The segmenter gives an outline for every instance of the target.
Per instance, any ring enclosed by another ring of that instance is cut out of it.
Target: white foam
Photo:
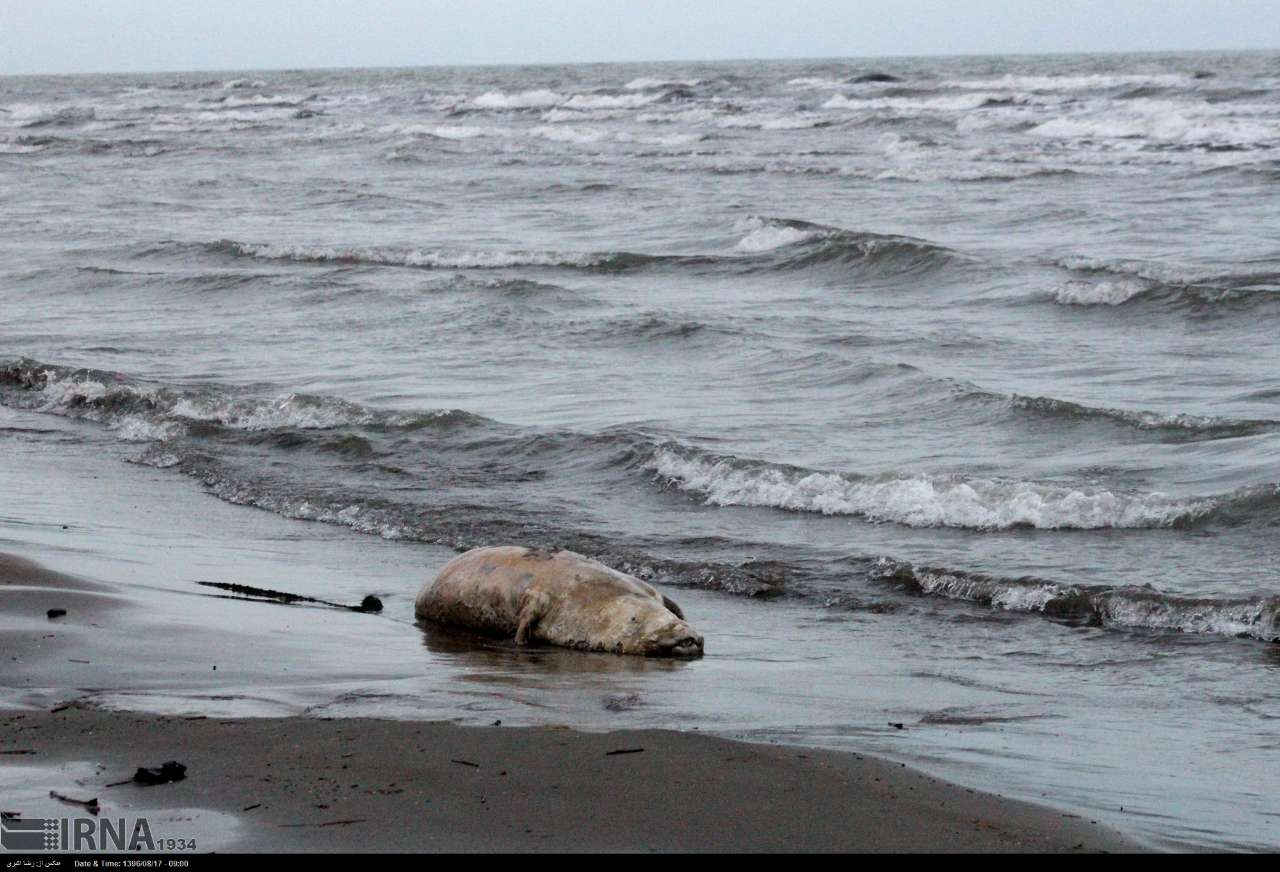
[[[603,257],[589,254],[525,251],[457,251],[453,252],[371,248],[350,248],[319,246],[275,244],[252,244],[235,242],[231,245],[243,255],[281,260],[355,262],[374,264],[435,268],[497,268],[517,266],[554,266],[587,267],[600,263]]]
[[[8,154],[15,155],[36,153],[44,150],[48,146],[42,145],[33,145],[10,142],[0,142],[0,154]]]
[[[170,440],[181,434],[181,427],[173,422],[152,420],[139,415],[124,415],[110,422],[109,429],[113,430],[120,439],[133,442],[146,442]]]
[[[881,557],[876,568],[887,577],[905,577],[913,580],[924,594],[958,600],[981,603],[1009,611],[1046,612],[1054,602],[1065,606],[1068,612],[1082,613],[1109,627],[1252,637],[1268,641],[1280,640],[1280,597],[1235,600],[1215,599],[1196,599],[1165,594],[1151,588],[1084,588],[1047,581],[1002,579],[926,568],[917,568]]]
[[[689,145],[700,141],[705,137],[701,134],[695,133],[646,136],[630,134],[625,132],[620,132],[614,136],[618,142],[629,142],[670,147]]]
[[[724,459],[687,454],[664,447],[656,450],[649,467],[682,490],[699,493],[709,505],[767,507],[832,515],[853,515],[876,521],[889,521],[917,527],[957,527],[973,529],[1002,529],[1024,526],[1046,529],[1159,528],[1212,508],[1212,501],[1178,500],[1162,494],[1119,494],[1108,491],[1018,481],[924,475],[851,478],[832,473],[810,472],[758,464],[745,467]]]
[[[1100,611],[1105,625],[1142,629],[1160,629],[1196,633],[1207,633],[1231,636],[1247,636],[1273,642],[1280,638],[1280,602],[1275,598],[1230,602],[1207,600],[1202,601],[1154,596],[1143,591],[1116,591],[1105,596],[1100,604]]]
[[[764,224],[751,231],[738,242],[736,247],[741,251],[755,253],[768,251],[810,240],[815,236],[815,232],[785,225],[774,225]]]
[[[5,106],[6,112],[0,114],[0,118],[17,127],[27,127],[48,122],[77,123],[93,120],[97,113],[95,107],[81,105],[65,104],[16,103]]]
[[[1124,303],[1147,290],[1148,286],[1139,281],[1121,279],[1092,283],[1080,281],[1074,281],[1063,284],[1056,290],[1054,298],[1057,303],[1065,305],[1080,306],[1105,305],[1116,306]]]
[[[1031,76],[1007,75],[993,78],[943,81],[942,86],[969,89],[997,89],[1013,91],[1060,91],[1101,90],[1127,86],[1150,85],[1160,87],[1175,87],[1189,84],[1194,80],[1188,74],[1088,74],[1083,75]]]
[[[80,404],[93,402],[106,396],[108,389],[104,383],[93,379],[81,377],[65,377],[53,370],[46,370],[43,374],[45,378],[45,386],[41,392],[41,411],[56,411]]]
[[[470,102],[477,108],[497,110],[543,108],[554,106],[563,102],[564,98],[561,94],[548,90],[539,89],[509,94],[502,91],[489,91],[475,98]]]
[[[601,121],[610,120],[627,116],[628,112],[624,110],[597,110],[588,112],[581,109],[553,108],[542,113],[541,120],[548,123],[580,122],[585,118],[589,118],[593,121]]]
[[[561,104],[562,108],[588,110],[631,109],[648,105],[661,98],[662,94],[593,95],[587,94],[579,94],[571,97]]]
[[[430,129],[429,134],[443,139],[462,140],[495,135],[495,130],[490,128],[460,125],[440,125]]]
[[[169,413],[175,416],[217,423],[231,428],[255,431],[283,428],[312,429],[329,429],[345,425],[374,423],[377,419],[371,412],[339,402],[321,402],[295,394],[284,394],[269,400],[244,402],[220,398],[204,398],[184,397],[175,402]]]
[[[1201,144],[1255,147],[1280,143],[1280,127],[1268,118],[1253,119],[1235,114],[1240,109],[1229,104],[1213,104],[1203,101],[1181,101],[1142,99],[1116,103],[1086,104],[1072,112],[1043,122],[1028,131],[1029,135],[1044,138],[1068,140],[1116,140],[1135,139],[1162,143],[1190,145]]]
[[[1051,582],[1033,583],[1010,583],[988,578],[938,570],[911,568],[909,573],[924,594],[966,601],[987,603],[996,608],[1015,611],[1043,611],[1049,603],[1074,591]],[[899,567],[892,561],[881,557],[877,565],[883,570],[893,570]]]
[[[964,94],[919,98],[895,97],[877,97],[873,98],[851,97],[841,94],[834,95],[822,104],[822,109],[835,110],[885,110],[912,115],[936,113],[963,112],[980,108],[991,99],[1005,99],[1007,95],[988,93],[968,93]]]
[[[809,128],[829,123],[829,119],[818,115],[806,114],[745,113],[724,116],[716,120],[716,126],[728,129],[788,130]]]
[[[300,106],[308,99],[303,95],[275,95],[255,94],[247,97],[231,96],[214,103],[202,102],[188,105],[187,108],[202,111],[214,106],[230,109],[239,108],[282,106]]]
[[[645,90],[670,87],[692,87],[701,83],[702,79],[668,79],[649,77],[641,77],[628,82],[624,87],[629,90]]]
[[[812,89],[832,89],[844,87],[846,83],[842,80],[824,77],[797,77],[787,81],[787,85],[795,88]]]
[[[547,125],[532,128],[530,132],[534,135],[555,142],[578,144],[593,144],[607,138],[609,134],[605,131],[595,128],[579,126],[559,125]]]
[[[1167,284],[1193,284],[1206,281],[1205,274],[1182,267],[1151,261],[1114,259],[1110,260],[1081,256],[1067,256],[1056,261],[1057,265],[1070,270],[1112,273]]]

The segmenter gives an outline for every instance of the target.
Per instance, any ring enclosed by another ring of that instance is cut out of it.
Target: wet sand
[[[24,764],[86,759],[98,764],[90,778],[56,784],[45,768],[43,777],[63,793],[98,797],[105,815],[138,813],[149,808],[205,809],[231,814],[240,822],[225,844],[210,844],[195,813],[189,832],[172,824],[168,834],[198,836],[200,846],[222,851],[976,851],[1092,852],[1134,850],[1122,837],[1082,819],[954,786],[898,765],[851,754],[739,743],[697,734],[666,731],[626,731],[596,734],[553,728],[468,727],[399,721],[293,718],[231,720],[175,718],[70,708],[56,713],[7,713],[2,721],[5,749],[25,750]],[[106,785],[129,778],[138,765],[157,765],[172,758],[188,766],[188,778],[165,786]]]
[[[587,733],[564,727],[472,727],[412,721],[300,717],[227,719],[104,711],[74,701],[51,711],[32,709],[0,713],[0,763],[7,792],[2,809],[32,816],[76,812],[48,807],[48,790],[99,797],[104,814],[167,814],[170,835],[199,835],[201,850],[238,851],[1102,851],[1135,850],[1135,844],[1091,821],[949,784],[898,764],[848,753],[735,742],[694,733],[642,730]],[[141,642],[130,652],[126,634],[109,632],[129,611],[108,587],[45,569],[26,559],[0,556],[0,625],[8,660],[76,699],[84,689],[71,678],[87,637],[105,633],[113,642],[91,645],[104,668],[122,670],[145,649]],[[189,766],[186,780],[162,786],[109,785],[129,778],[137,767],[173,759]],[[48,619],[47,608],[68,608],[68,616]]]

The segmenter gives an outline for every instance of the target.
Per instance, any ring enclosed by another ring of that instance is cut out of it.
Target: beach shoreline
[[[953,785],[894,763],[851,753],[742,743],[694,733],[652,730],[587,733],[567,728],[468,727],[426,722],[294,717],[226,720],[101,711],[73,706],[58,712],[0,712],[6,750],[30,751],[9,772],[30,764],[33,791],[98,798],[104,817],[169,817],[151,826],[158,837],[195,839],[197,850],[244,852],[778,852],[1116,852],[1142,849],[1110,829],[1081,818]],[[138,766],[157,766],[172,758],[188,767],[182,782],[152,786],[125,783]],[[25,808],[6,800],[4,809],[26,815],[84,815],[72,806]],[[93,764],[88,778],[63,767],[76,761]]]
[[[691,731],[653,730],[580,731],[567,726],[507,727],[360,718],[183,716],[96,708],[88,688],[67,685],[64,702],[49,710],[35,707],[0,711],[0,771],[4,771],[4,811],[27,816],[68,816],[83,812],[49,797],[49,792],[100,800],[103,815],[157,815],[161,829],[219,851],[999,851],[1080,852],[1140,850],[1136,842],[1085,818],[957,786],[896,763],[856,753],[732,741]],[[62,660],[89,662],[76,638],[106,631],[126,610],[108,586],[50,570],[31,560],[0,555],[0,608],[8,657],[55,680]],[[139,766],[157,766],[169,759],[188,766],[186,779],[148,788],[126,782]],[[114,668],[123,669],[139,652],[116,647]],[[73,615],[49,619],[46,610],[67,605]],[[97,643],[95,658],[111,647]]]

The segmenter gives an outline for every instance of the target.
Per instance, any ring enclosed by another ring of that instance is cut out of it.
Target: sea
[[[249,581],[317,597],[383,595],[398,643],[364,644],[356,631],[300,684],[264,674],[220,694],[178,681],[102,680],[102,704],[179,711],[293,712],[704,730],[741,738],[871,751],[965,783],[1098,819],[1162,847],[1280,848],[1280,52],[1249,52],[210,72],[0,78],[0,548],[85,570],[94,551],[118,560],[99,572],[148,597],[167,590],[229,630],[267,606],[198,598],[195,580]],[[704,660],[670,665],[435,638],[411,620],[415,590],[455,551],[502,542],[568,548],[650,581],[678,602],[707,640]],[[179,540],[201,556],[190,563],[152,546]]]

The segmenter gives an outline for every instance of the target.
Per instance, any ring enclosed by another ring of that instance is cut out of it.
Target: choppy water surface
[[[1141,792],[1156,834],[1275,846],[1277,756],[1280,523],[1280,199],[1280,55],[1238,54],[286,72],[0,79],[0,401],[17,411],[78,419],[44,438],[27,426],[0,430],[0,443],[122,467],[104,438],[165,488],[193,478],[213,498],[394,540],[462,547],[509,541],[568,546],[669,586],[693,588],[706,620],[745,637],[789,614],[808,652],[867,651],[866,637],[934,652],[911,693],[996,674],[1005,688],[1070,687],[1080,709],[1108,713],[1106,736],[1082,740],[1101,720],[1073,719],[1072,763],[1119,791],[1141,745],[1169,743],[1196,789]],[[1022,710],[934,716],[934,726],[1000,727],[1022,736],[1029,769],[1055,758],[1052,730],[1039,753]],[[868,693],[861,680],[829,680],[820,707],[768,725],[834,741],[832,706]],[[1146,717],[1159,699],[1177,713],[1154,728]]]

